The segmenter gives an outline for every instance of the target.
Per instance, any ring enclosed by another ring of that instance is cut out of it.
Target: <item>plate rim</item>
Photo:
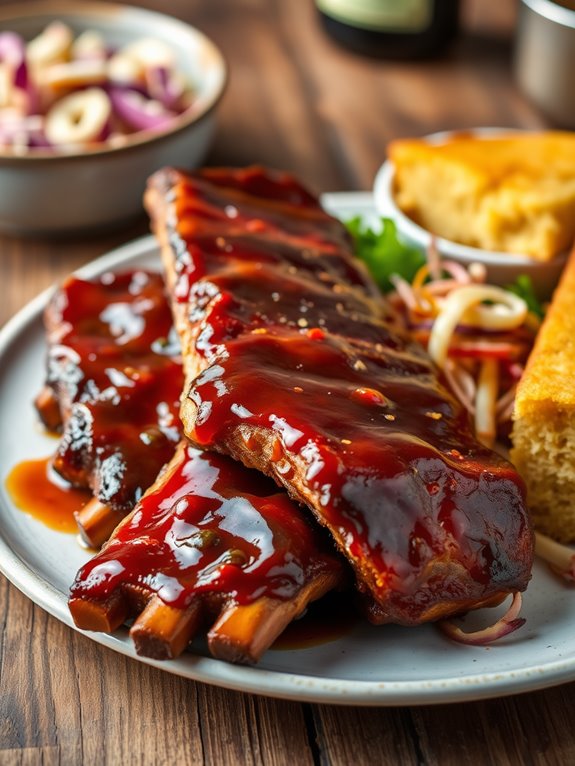
[[[64,624],[99,644],[138,661],[176,675],[230,689],[300,702],[364,706],[394,706],[440,704],[479,700],[548,688],[575,679],[575,658],[558,660],[531,667],[416,681],[370,681],[317,677],[284,671],[234,665],[218,660],[189,653],[179,660],[162,662],[138,656],[125,632],[122,636],[86,632],[76,628],[60,591],[34,571],[10,546],[5,536],[1,516],[4,500],[0,495],[0,572],[17,588],[35,603]],[[153,235],[147,235],[116,248],[90,262],[73,273],[87,279],[113,268],[127,266],[131,260],[143,258],[159,250]],[[55,288],[49,287],[19,310],[0,330],[0,362],[27,327],[40,320],[45,306]],[[334,192],[322,196],[323,205],[334,214],[351,207],[357,210],[374,212],[373,198],[369,192]]]

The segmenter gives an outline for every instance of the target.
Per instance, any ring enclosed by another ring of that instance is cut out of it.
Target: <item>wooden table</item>
[[[366,709],[293,703],[231,692],[182,679],[122,657],[62,625],[0,578],[0,764],[103,764],[350,764],[561,764],[575,762],[574,685],[500,700],[424,708]],[[309,0],[173,0],[169,3],[147,1],[139,4],[166,10],[201,27],[221,45],[231,64],[231,82],[221,108],[218,132],[208,163],[242,165],[256,161],[295,172],[318,191],[369,189],[391,137],[417,135],[448,128],[493,125],[533,128],[546,126],[545,119],[518,94],[510,72],[515,5],[511,0],[476,0],[465,3],[465,31],[447,56],[433,63],[399,64],[368,61],[340,50],[322,34]],[[40,290],[104,251],[147,231],[143,221],[112,235],[67,241],[0,238],[0,323],[6,320]]]

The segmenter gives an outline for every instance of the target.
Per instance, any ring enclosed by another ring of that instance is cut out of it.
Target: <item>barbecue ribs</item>
[[[181,411],[186,436],[199,447],[221,451],[272,477],[329,529],[336,543],[353,566],[372,621],[412,625],[500,601],[508,593],[525,589],[530,576],[533,552],[532,534],[525,506],[523,484],[511,465],[475,441],[465,412],[444,387],[425,352],[394,328],[392,315],[353,253],[345,228],[323,211],[314,198],[289,176],[251,168],[243,170],[206,170],[191,176],[170,168],[158,172],[149,183],[145,201],[161,246],[187,380]]]

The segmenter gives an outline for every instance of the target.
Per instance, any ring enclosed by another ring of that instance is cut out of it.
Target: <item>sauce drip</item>
[[[50,457],[41,459],[22,461],[11,470],[6,479],[6,488],[14,505],[24,511],[50,528],[61,532],[74,534],[78,532],[74,514],[82,508],[90,498],[90,493],[70,487],[53,469]]]
[[[222,455],[205,453],[182,443],[161,482],[138,503],[129,519],[118,528],[104,549],[80,570],[71,591],[71,598],[105,599],[120,585],[136,585],[155,593],[165,602],[178,608],[186,608],[196,597],[210,595],[221,606],[223,600],[231,599],[242,605],[264,596],[285,600],[292,598],[314,575],[329,571],[339,572],[341,565],[308,522],[299,508],[270,480]]]
[[[314,200],[302,192],[295,204],[282,179],[276,183],[262,171],[253,171],[245,185],[242,176],[210,171],[194,176],[172,173],[170,238],[175,258],[175,295],[190,324],[188,341],[204,369],[192,384],[182,405],[187,435],[200,446],[222,449],[270,474],[308,504],[331,531],[384,612],[382,618],[414,625],[439,602],[452,602],[455,610],[495,592],[525,588],[532,558],[532,538],[524,502],[524,486],[512,466],[476,442],[467,415],[442,384],[425,351],[394,327],[389,308],[376,294],[374,285],[351,254],[349,237],[341,224],[325,214]],[[272,448],[262,452],[261,439]]]

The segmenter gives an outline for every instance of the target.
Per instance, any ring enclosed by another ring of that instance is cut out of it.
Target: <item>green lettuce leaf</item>
[[[523,299],[527,305],[528,310],[543,320],[545,313],[543,306],[535,294],[532,281],[530,277],[526,275],[520,275],[513,284],[506,286],[506,289]]]
[[[396,274],[411,282],[417,271],[426,261],[424,254],[419,248],[403,242],[398,236],[395,223],[391,219],[381,218],[381,230],[373,229],[363,221],[361,217],[357,216],[345,223],[354,240],[356,255],[366,264],[372,276],[382,291],[387,292],[394,288],[389,279],[392,275]]]

